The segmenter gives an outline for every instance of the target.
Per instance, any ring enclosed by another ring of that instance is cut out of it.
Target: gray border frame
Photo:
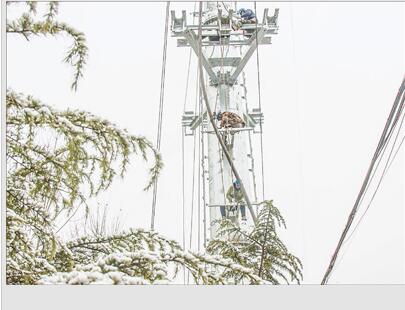
[[[223,308],[242,309],[267,308],[294,309],[326,309],[330,310],[339,309],[386,309],[393,310],[405,308],[405,285],[328,285],[323,287],[319,285],[285,286],[187,286],[182,285],[146,286],[117,286],[103,285],[78,287],[65,285],[57,286],[14,286],[5,284],[5,238],[6,168],[5,164],[6,152],[5,135],[1,134],[1,141],[1,223],[2,241],[1,252],[2,264],[1,269],[2,273],[1,302],[2,309],[10,310],[17,309],[62,309],[117,309],[128,307],[135,309],[143,308],[154,309],[216,309]],[[6,81],[6,0],[1,0],[1,75],[2,81]],[[6,131],[6,118],[5,103],[6,83],[1,83],[1,133]],[[78,1],[64,0],[60,2],[146,2],[144,1]],[[326,1],[289,1],[293,2],[328,2]],[[355,2],[383,2],[361,0]],[[284,0],[266,2],[290,2]],[[349,1],[327,1],[331,2],[351,2]],[[396,0],[391,2],[405,2]]]

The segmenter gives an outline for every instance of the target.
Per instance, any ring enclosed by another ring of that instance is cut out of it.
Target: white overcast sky
[[[285,217],[288,229],[280,232],[290,250],[303,260],[304,268],[304,283],[316,284],[320,282],[360,187],[404,73],[405,38],[404,3],[261,3],[257,5],[260,17],[264,8],[279,8],[279,34],[273,38],[273,45],[260,46],[262,104],[265,116],[264,141],[266,197],[272,199]],[[107,119],[132,133],[144,135],[154,142],[156,138],[165,7],[165,3],[108,2],[61,3],[59,19],[86,33],[90,57],[77,93],[71,91],[72,68],[60,62],[70,41],[62,36],[55,39],[33,38],[29,43],[22,37],[7,35],[7,86],[37,98],[60,109],[76,108],[88,111]],[[388,174],[370,209],[333,274],[328,283],[404,283],[405,274],[404,203],[404,161],[402,150]],[[176,40],[169,37],[165,104],[161,150],[165,166],[159,182],[156,223],[156,231],[182,242],[181,160],[181,123],[189,49],[176,47]],[[109,204],[111,216],[121,216],[125,227],[149,227],[152,193],[141,191],[146,182],[146,168],[141,161],[136,161],[123,180],[117,180],[108,192],[101,195],[98,200]],[[257,106],[257,86],[254,56],[247,68],[249,105]],[[190,193],[192,138],[186,137],[187,185]],[[171,6],[180,14],[181,9],[192,10],[195,3],[176,3]],[[188,237],[190,199],[187,195],[187,233]],[[8,18],[12,18],[18,10],[10,6]],[[189,107],[193,106],[194,91],[190,90]],[[253,7],[253,3],[239,3],[238,7]],[[193,68],[191,84],[195,87],[195,72]]]

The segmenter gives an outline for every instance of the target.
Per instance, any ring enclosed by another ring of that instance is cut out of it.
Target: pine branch
[[[158,177],[162,164],[160,155],[146,138],[132,135],[107,121],[82,111],[58,111],[29,96],[23,96],[8,89],[6,97],[7,119],[7,132],[6,136],[7,148],[7,255],[7,284],[33,284],[42,276],[53,274],[57,271],[70,272],[75,263],[70,250],[58,240],[54,223],[63,210],[67,210],[67,217],[72,210],[77,211],[79,206],[85,206],[88,197],[108,188],[117,174],[123,176],[129,163],[131,154],[137,154],[147,162],[151,154],[155,162],[150,170],[148,186]],[[84,190],[85,184],[89,185],[90,192]],[[66,223],[72,218],[68,216]]]
[[[31,13],[35,15],[37,12],[37,3],[38,5],[37,1],[28,1],[24,2],[26,3],[29,9],[29,13]]]
[[[254,274],[251,269],[242,266],[229,259],[225,259],[219,256],[213,256],[183,251],[177,242],[169,240],[154,232],[139,229],[120,234],[94,238],[84,237],[78,240],[71,242],[67,245],[72,252],[77,265],[74,271],[61,273],[41,278],[39,282],[43,284],[56,283],[81,284],[97,284],[101,283],[120,284],[151,284],[170,283],[173,279],[169,272],[173,264],[177,271],[182,265],[191,273],[196,284],[235,284],[245,282],[252,284],[262,284],[267,283]],[[81,280],[76,278],[78,271],[82,276]],[[111,274],[111,269],[118,273]],[[97,277],[93,277],[96,272]],[[235,283],[234,279],[239,279]]]
[[[278,209],[274,206],[272,201],[265,201],[260,204],[261,209],[257,218],[256,225],[249,231],[245,231],[238,227],[229,220],[221,220],[216,239],[212,239],[207,246],[207,252],[210,254],[216,254],[232,260],[244,266],[252,269],[257,276],[273,284],[279,284],[281,279],[289,284],[288,276],[294,281],[300,282],[302,275],[302,265],[299,259],[293,255],[289,253],[287,248],[279,238],[276,231],[276,227],[285,227],[285,222]]]
[[[46,19],[46,21],[50,21],[54,19],[58,13],[59,3],[55,1],[52,1],[48,2],[48,10],[46,14],[44,16]]]
[[[88,58],[88,49],[86,43],[85,35],[81,32],[68,25],[68,24],[59,22],[54,20],[55,15],[57,14],[58,6],[56,3],[51,2],[49,5],[49,12],[45,15],[46,19],[45,21],[34,21],[31,15],[26,13],[16,20],[11,21],[7,21],[6,28],[6,32],[12,34],[18,34],[24,36],[24,38],[28,40],[33,35],[54,36],[64,34],[71,38],[73,42],[72,46],[69,48],[63,61],[74,67],[74,76],[71,88],[76,91],[77,89],[79,79],[83,76],[83,71]]]

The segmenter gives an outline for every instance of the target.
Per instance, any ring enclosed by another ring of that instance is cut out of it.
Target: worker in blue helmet
[[[250,9],[246,9],[242,8],[238,10],[238,13],[242,19],[242,21],[245,21],[245,24],[248,20],[248,23],[256,23],[256,16],[254,12]]]
[[[229,188],[227,192],[226,197],[231,205],[233,205],[238,206],[241,212],[242,220],[243,223],[246,223],[246,209],[244,201],[244,196],[241,189],[241,184],[239,180],[235,180],[231,186]],[[220,209],[222,217],[225,218],[226,216],[225,207],[221,205]]]
[[[239,17],[237,21],[233,23],[233,27],[232,25],[233,30],[237,31],[238,30],[244,25],[242,24],[253,24],[257,22],[256,16],[254,12],[250,9],[246,9],[242,8],[238,10],[238,15]]]

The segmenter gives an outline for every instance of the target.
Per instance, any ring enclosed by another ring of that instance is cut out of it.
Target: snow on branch
[[[64,59],[64,62],[70,64],[74,69],[74,76],[71,88],[77,91],[78,81],[83,76],[83,72],[88,56],[88,48],[86,44],[86,40],[84,34],[65,23],[59,22],[54,19],[58,12],[58,3],[53,1],[48,3],[48,8],[46,14],[43,16],[46,20],[33,20],[37,13],[37,2],[27,1],[28,12],[24,13],[18,18],[14,20],[7,20],[6,27],[6,33],[22,35],[28,42],[32,35],[54,36],[64,34],[73,40],[73,43],[68,50]]]
[[[115,176],[123,176],[129,163],[131,154],[136,154],[147,162],[151,156],[154,162],[150,170],[150,178],[145,189],[148,189],[158,176],[162,166],[161,155],[145,137],[131,135],[107,121],[86,112],[69,110],[61,112],[29,96],[24,96],[8,90],[6,95],[7,121],[6,127],[7,159],[7,246],[8,258],[7,279],[8,283],[20,283],[31,284],[37,280],[40,275],[47,274],[53,270],[43,260],[51,262],[55,257],[64,257],[66,261],[54,264],[65,265],[68,270],[71,259],[69,252],[58,239],[55,232],[55,221],[65,209],[68,215],[83,205],[87,208],[86,199],[109,187]]]
[[[287,283],[295,280],[298,284],[302,278],[302,265],[300,260],[289,252],[287,248],[278,236],[276,228],[281,226],[285,227],[285,222],[278,209],[274,205],[272,200],[260,203],[261,210],[258,215],[257,224],[249,229],[243,229],[235,225],[229,220],[223,220],[218,223],[220,225],[217,238],[210,241],[207,247],[207,253],[221,255],[222,257],[231,259],[237,263],[253,270],[259,276],[263,279],[273,284],[280,284],[281,279]]]
[[[69,272],[59,272],[50,276],[45,276],[37,283],[42,284],[99,284],[103,283],[116,284],[164,284],[173,282],[179,270],[183,267],[190,272],[196,284],[236,284],[240,283],[253,284],[263,284],[268,283],[259,277],[250,269],[238,264],[231,260],[215,255],[200,254],[182,250],[177,242],[167,239],[155,232],[139,229],[118,235],[94,238],[84,237],[67,244],[73,255],[77,267]]]

